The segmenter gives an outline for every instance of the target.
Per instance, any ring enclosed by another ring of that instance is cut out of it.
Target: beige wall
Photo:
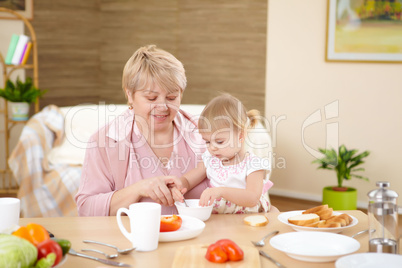
[[[266,93],[266,115],[271,121],[273,116],[280,120],[272,134],[276,136],[275,153],[276,167],[273,171],[272,179],[275,184],[271,192],[277,194],[321,201],[322,187],[336,184],[335,171],[316,170],[317,165],[310,163],[314,158],[307,148],[325,147],[327,138],[326,128],[338,127],[338,131],[329,131],[331,140],[337,140],[348,147],[364,150],[370,150],[371,154],[364,165],[366,169],[365,175],[370,178],[369,182],[353,179],[344,185],[358,188],[358,198],[359,206],[367,206],[367,193],[376,187],[375,182],[379,180],[389,181],[392,189],[402,195],[402,174],[400,166],[402,149],[402,129],[401,125],[402,111],[401,101],[402,95],[402,64],[350,63],[333,63],[325,62],[325,46],[327,1],[307,0],[269,0],[268,9],[267,62]],[[322,121],[308,125],[304,130],[304,145],[302,140],[303,126],[309,116],[321,109]],[[324,107],[336,101],[331,111],[339,114],[333,118],[325,118]],[[397,202],[402,206],[402,196]]]

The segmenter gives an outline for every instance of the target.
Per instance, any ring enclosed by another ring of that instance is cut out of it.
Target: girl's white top
[[[261,158],[253,154],[248,152],[244,158],[243,161],[237,164],[224,166],[220,159],[210,154],[208,150],[203,153],[202,157],[206,170],[207,176],[209,180],[211,187],[230,187],[244,189],[246,188],[246,177],[250,174],[255,171],[262,170],[270,170],[270,164],[268,158]]]

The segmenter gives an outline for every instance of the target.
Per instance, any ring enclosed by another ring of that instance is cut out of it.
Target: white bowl
[[[199,199],[186,199],[186,202],[189,207],[188,207],[183,203],[175,201],[175,205],[178,211],[179,215],[185,215],[194,217],[204,221],[208,220],[210,218],[212,211],[213,205],[203,207],[199,206]]]

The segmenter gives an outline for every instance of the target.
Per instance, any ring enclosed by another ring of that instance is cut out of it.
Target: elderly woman
[[[123,71],[122,86],[128,101],[129,107],[126,112],[121,115],[94,134],[89,141],[82,172],[81,183],[77,194],[75,198],[80,216],[101,216],[116,215],[117,210],[121,207],[127,207],[132,203],[148,201],[162,203],[162,214],[170,214],[177,213],[169,186],[173,184],[181,188],[181,182],[177,179],[196,166],[205,148],[204,142],[198,133],[196,124],[189,115],[179,109],[181,101],[186,85],[186,77],[182,63],[171,54],[152,45],[139,48],[127,62]],[[199,198],[203,190],[207,188],[207,184],[205,180],[185,194],[185,198]]]

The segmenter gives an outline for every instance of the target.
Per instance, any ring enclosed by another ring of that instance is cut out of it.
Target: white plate
[[[394,268],[400,268],[402,265],[402,255],[385,253],[377,253],[371,252],[373,253],[362,253],[354,254],[340,258],[335,263],[336,268],[375,268],[379,267]]]
[[[194,217],[182,215],[178,215],[182,218],[182,226],[177,231],[167,232],[160,232],[159,237],[159,241],[162,242],[167,242],[184,240],[188,239],[193,238],[201,234],[205,227],[205,223],[202,221]]]
[[[347,236],[333,233],[321,232],[293,232],[276,235],[270,239],[271,246],[285,253],[292,258],[299,260],[311,262],[331,262],[345,255],[350,254],[356,251],[360,248],[360,243],[356,240]]]
[[[297,211],[291,211],[282,213],[278,216],[278,220],[287,225],[293,228],[294,230],[299,231],[313,231],[326,232],[339,233],[346,229],[347,229],[356,225],[357,225],[358,221],[357,218],[353,217],[354,216],[348,215],[354,220],[347,226],[336,228],[326,228],[308,227],[295,225],[288,222],[288,218],[293,217],[291,216],[301,215],[304,210],[299,210]],[[334,211],[332,215],[338,215],[342,214],[342,213]]]

